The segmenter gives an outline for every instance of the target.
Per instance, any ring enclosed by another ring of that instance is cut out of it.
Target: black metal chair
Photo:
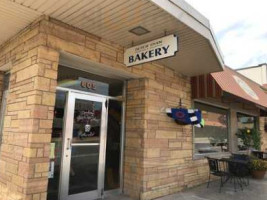
[[[259,159],[263,159],[263,152],[261,151],[252,151],[252,155],[258,158]]]
[[[211,158],[207,157],[208,162],[209,166],[209,172],[210,170],[208,184],[207,183],[207,188],[209,187],[211,175],[213,175],[219,177],[220,177],[220,185],[219,192],[221,192],[221,188],[222,188],[224,183],[223,182],[223,178],[226,178],[228,175],[227,170],[226,172],[225,162],[215,158]]]
[[[232,153],[232,158],[233,160],[242,161],[247,161],[247,163],[250,159],[248,155],[244,154],[240,154]]]
[[[253,155],[259,159],[263,160],[267,160],[267,152],[259,151],[252,151],[252,155]]]
[[[243,189],[243,184],[246,186],[250,185],[249,184],[249,174],[250,176],[249,162],[247,161],[230,160],[226,161],[228,166],[228,170],[229,178],[234,181],[234,188],[236,192],[236,184],[240,184],[239,185],[242,191]],[[244,180],[247,179],[247,182]]]

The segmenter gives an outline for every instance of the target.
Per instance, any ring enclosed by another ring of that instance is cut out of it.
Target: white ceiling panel
[[[8,1],[9,0],[1,0],[0,3],[0,24],[1,28],[0,35],[0,44],[1,44],[17,33],[40,16],[40,14],[32,9],[21,6],[16,3]]]
[[[0,23],[4,28],[0,33],[0,43],[2,43],[22,29],[41,15],[46,15],[83,30],[124,46],[128,47],[161,37],[167,34],[177,34],[179,38],[179,51],[175,57],[168,59],[164,59],[159,62],[187,75],[193,75],[206,72],[217,71],[222,69],[220,61],[216,55],[212,41],[208,38],[209,34],[208,29],[195,20],[192,26],[188,26],[187,21],[193,20],[186,14],[193,15],[194,9],[188,5],[183,7],[189,9],[188,13],[183,13],[180,8],[166,9],[166,6],[174,6],[174,2],[180,2],[180,0],[167,0],[163,1],[147,0],[0,0]],[[135,35],[128,31],[140,25],[150,31],[149,33],[141,36]],[[180,15],[170,14],[178,9]],[[195,13],[201,20],[205,20],[199,13]],[[205,34],[200,34],[199,30],[203,29]],[[205,25],[209,24],[205,21]],[[177,19],[178,16],[181,20]]]

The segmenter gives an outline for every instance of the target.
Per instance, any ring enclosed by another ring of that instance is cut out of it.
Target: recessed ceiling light
[[[149,31],[143,27],[142,26],[138,26],[128,31],[134,34],[140,36],[148,33],[151,31]]]

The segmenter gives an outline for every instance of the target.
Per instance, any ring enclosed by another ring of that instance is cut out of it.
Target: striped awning
[[[247,78],[229,67],[225,67],[224,71],[220,72],[213,73],[205,75],[196,76],[191,78],[192,90],[192,99],[201,98],[219,98],[223,96],[224,92],[228,93],[245,100],[256,104],[262,107],[267,108],[267,95],[264,91],[259,84]]]

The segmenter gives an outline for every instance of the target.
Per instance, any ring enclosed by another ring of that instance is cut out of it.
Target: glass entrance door
[[[60,198],[62,200],[81,200],[85,199],[87,200],[101,198],[103,194],[104,183],[105,153],[107,122],[107,117],[106,98],[87,95],[73,92],[69,92],[67,103],[67,109],[64,127],[64,141],[61,177]]]

